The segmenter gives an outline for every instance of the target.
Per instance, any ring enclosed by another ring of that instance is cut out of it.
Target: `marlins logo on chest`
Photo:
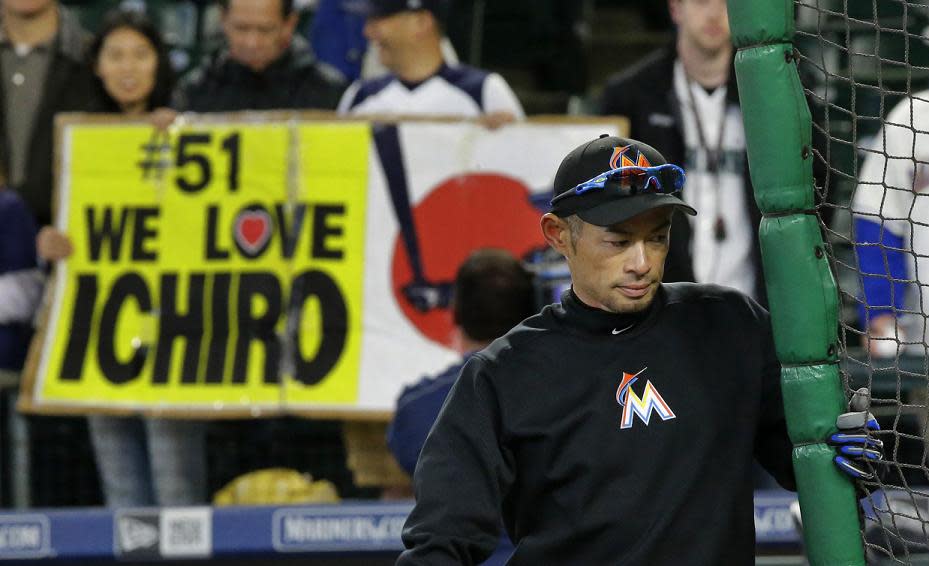
[[[674,413],[655,387],[650,381],[646,381],[645,390],[640,398],[631,386],[638,380],[639,376],[645,372],[647,368],[644,368],[635,374],[624,373],[616,394],[616,400],[623,408],[621,423],[621,429],[631,429],[636,415],[648,427],[652,412],[656,412],[663,421],[670,420],[676,418]]]

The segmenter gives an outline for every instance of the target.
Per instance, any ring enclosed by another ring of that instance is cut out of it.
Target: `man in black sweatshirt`
[[[785,488],[796,489],[780,389],[780,373],[767,312],[752,299],[730,288],[689,283],[661,284],[673,213],[697,213],[679,197],[685,174],[647,144],[604,135],[573,150],[556,173],[551,212],[542,217],[541,228],[548,243],[567,258],[573,284],[560,303],[547,307],[471,358],[464,367],[421,453],[414,480],[417,503],[403,531],[406,550],[397,564],[471,564],[481,562],[496,546],[501,521],[517,547],[509,564],[737,565],[754,563],[752,461],[754,456]]]

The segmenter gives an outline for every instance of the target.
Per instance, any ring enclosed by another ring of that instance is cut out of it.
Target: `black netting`
[[[929,478],[927,412],[927,316],[929,312],[929,4],[896,0],[797,0],[797,45],[799,70],[813,118],[817,212],[822,225],[840,293],[840,335],[843,377],[848,395],[861,386],[871,389],[871,410],[878,418],[889,464],[884,476],[872,486],[882,488],[866,499],[862,530],[870,564],[929,564]]]
[[[244,504],[277,503],[284,489],[282,475],[290,470],[330,484],[340,499],[373,499],[379,495],[382,487],[394,485],[406,478],[394,478],[394,484],[383,469],[384,449],[384,425],[380,423],[344,423],[340,421],[288,418],[210,421],[205,424],[206,476],[206,504],[232,482],[254,472],[272,469],[282,470],[240,485],[236,493],[243,498]],[[15,504],[12,484],[17,482],[16,473],[28,474],[26,504],[32,507],[78,507],[99,506],[105,504],[85,417],[49,417],[31,416],[26,419],[30,446],[26,469],[10,464],[11,474],[0,481],[3,505]],[[142,426],[141,420],[131,419],[120,426]],[[312,498],[306,491],[300,491],[296,496]],[[10,443],[10,433],[1,435],[4,442]],[[328,492],[319,490],[315,497],[324,498]],[[10,458],[10,450],[5,448],[1,454]]]

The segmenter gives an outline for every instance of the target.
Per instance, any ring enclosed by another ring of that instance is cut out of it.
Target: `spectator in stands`
[[[434,377],[427,377],[404,389],[398,400],[395,416],[388,429],[388,446],[402,468],[412,476],[421,449],[445,399],[460,371],[471,354],[482,349],[535,312],[532,277],[509,252],[498,249],[481,249],[472,253],[460,267],[456,276],[453,295],[453,312],[456,336],[456,348],[464,358]]]
[[[674,223],[664,281],[691,281],[720,284],[736,288],[761,302],[765,301],[757,236],[760,214],[755,204],[748,173],[744,133],[733,68],[733,54],[725,0],[669,0],[670,13],[677,27],[676,45],[658,51],[608,81],[603,92],[599,109],[602,114],[627,116],[631,124],[630,136],[647,142],[665,155],[671,163],[683,163],[687,173],[687,189],[683,194],[683,199],[701,211],[701,215]]]
[[[339,113],[345,115],[427,115],[477,118],[490,129],[525,117],[519,101],[502,76],[464,65],[450,65],[442,50],[443,21],[448,9],[448,0],[367,0],[363,7],[367,16],[365,34],[377,52],[380,62],[390,70],[389,74],[380,78],[357,81],[348,88],[339,105]],[[412,209],[406,188],[402,160],[388,159],[384,165],[392,170],[387,176],[395,213],[405,242],[413,273],[413,281],[403,289],[403,293],[414,307],[424,312],[434,308],[447,306],[450,288],[449,284],[426,281],[419,268],[418,237],[412,217]],[[375,131],[375,141],[380,152],[392,153],[397,133],[381,127]]]
[[[350,81],[375,78],[385,75],[390,71],[378,59],[376,52],[371,49],[364,33],[366,5],[358,0],[320,0],[313,16],[309,36],[314,51],[321,60],[337,68]],[[443,35],[440,44],[444,60],[450,65],[457,65],[458,56],[450,40]]]
[[[96,78],[95,83],[100,111],[137,116],[168,107],[175,82],[174,72],[167,55],[167,49],[158,30],[148,18],[136,11],[114,11],[107,15],[98,33],[91,44],[89,58]]]
[[[367,5],[366,37],[376,48],[380,62],[390,70],[390,74],[380,78],[358,81],[349,86],[339,105],[340,114],[450,115],[481,118],[489,126],[493,127],[524,118],[522,106],[502,76],[463,65],[448,65],[442,51],[443,21],[448,8],[448,0],[370,0]]]
[[[434,377],[426,377],[404,389],[397,401],[395,415],[387,431],[388,446],[400,466],[412,476],[427,436],[461,370],[472,354],[485,348],[493,341],[536,312],[532,277],[512,254],[502,249],[485,248],[472,252],[459,268],[454,283],[452,308],[455,325],[455,346],[463,358]],[[493,555],[483,564],[503,564],[513,552],[513,544],[504,533]]]
[[[87,110],[92,102],[92,75],[82,58],[88,38],[75,17],[55,0],[0,0],[0,68],[2,72],[0,115],[4,135],[0,136],[0,150],[10,186],[21,195],[40,224],[48,224],[51,220],[53,133],[53,117],[58,112]]]
[[[929,213],[925,193],[929,187],[929,137],[926,133],[929,126],[929,90],[908,95],[890,111],[872,147],[868,149],[859,174],[859,182],[852,201],[856,254],[863,285],[863,304],[859,304],[862,327],[868,331],[864,341],[873,355],[892,357],[902,353],[898,346],[903,342],[910,342],[917,355],[924,355],[926,346],[926,321],[929,314],[929,271],[926,258],[929,253]]]
[[[23,367],[32,331],[32,321],[40,300],[43,283],[43,275],[37,267],[35,246],[36,228],[34,217],[18,194],[6,187],[6,183],[0,174],[0,299],[0,377],[0,387],[18,385],[18,373]]]
[[[291,0],[223,0],[222,20],[227,46],[190,73],[176,93],[175,108],[179,110],[201,112],[285,109],[334,109],[346,85],[338,70],[317,60],[305,39],[293,34],[298,18]]]
[[[190,505],[204,502],[206,497],[205,428],[203,423],[177,419],[142,418],[93,415],[88,417],[90,434],[107,506],[115,507],[158,505]],[[99,110],[137,117],[152,116],[152,112],[165,107],[169,102],[174,82],[174,76],[161,35],[152,23],[140,12],[116,11],[108,14],[89,51],[89,62],[97,78]],[[47,260],[63,259],[72,253],[73,246],[67,236],[46,226],[38,238],[39,254]]]

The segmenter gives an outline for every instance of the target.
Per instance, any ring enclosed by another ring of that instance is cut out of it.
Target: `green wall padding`
[[[805,444],[821,442],[836,430],[835,425],[836,416],[846,411],[843,388],[839,377],[838,364],[788,367],[782,369],[782,391],[789,434],[794,444]]]
[[[779,359],[782,364],[792,365],[805,363],[816,364],[836,359],[838,298],[837,288],[824,252],[818,219],[813,215],[796,214],[787,216],[763,218],[760,228],[760,242],[775,341]]]
[[[733,44],[738,48],[749,47],[765,43],[785,43],[791,41],[795,31],[794,4],[793,0],[775,0],[759,2],[752,0],[730,0],[728,10],[729,20]]]
[[[813,159],[811,148],[812,130],[811,115],[804,96],[795,64],[785,58],[794,51],[791,44],[777,44],[738,51],[735,61],[740,99],[742,107],[750,169],[757,204],[763,213],[771,213],[812,209],[814,202],[812,167]]]
[[[834,450],[827,445],[821,443],[795,446],[793,456],[794,468],[797,475],[799,500],[808,559],[811,566],[864,566],[864,549],[859,533],[860,526],[857,500],[853,485],[838,471],[833,462]]]
[[[844,411],[846,402],[836,365],[838,292],[826,257],[817,217],[802,213],[813,209],[815,203],[812,170],[812,122],[797,70],[793,43],[794,7],[792,0],[729,0],[728,5],[733,40],[738,49],[735,64],[746,136],[750,170],[756,201],[765,216],[759,231],[775,341],[780,361],[787,366],[782,371],[782,387],[789,432],[794,445],[793,462],[797,478],[808,559],[813,566],[861,566],[865,564],[854,485],[833,464],[834,450],[823,442],[833,428],[837,415]]]

